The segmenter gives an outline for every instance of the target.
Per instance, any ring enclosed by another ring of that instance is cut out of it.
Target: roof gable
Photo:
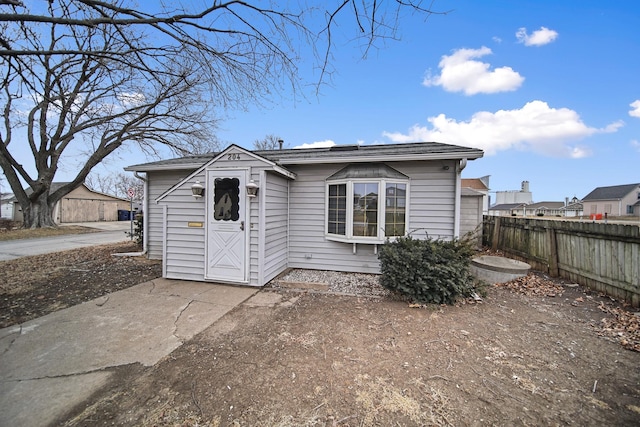
[[[156,202],[161,200],[185,183],[191,180],[196,175],[201,173],[205,169],[220,159],[233,153],[238,152],[251,157],[264,163],[276,172],[281,174],[291,179],[295,179],[296,175],[271,161],[257,154],[234,144],[230,144],[227,148],[210,159],[190,174],[156,198]],[[173,170],[173,168],[161,168],[167,170]],[[160,162],[153,162],[156,163],[163,163],[162,161]],[[201,159],[202,155],[197,157]]]
[[[377,178],[398,179],[408,179],[408,177],[400,172],[382,163],[376,163],[364,164],[358,163],[360,164],[351,164],[345,167],[328,178],[327,180],[359,179]]]
[[[640,183],[636,183],[634,184],[630,184],[613,186],[603,187],[598,187],[595,189],[582,199],[583,201],[598,200],[617,200],[622,199],[627,196],[631,192],[640,188]]]

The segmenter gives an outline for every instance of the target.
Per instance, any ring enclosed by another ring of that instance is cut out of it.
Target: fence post
[[[499,237],[500,231],[500,216],[496,216],[494,217],[495,219],[494,226],[492,238],[492,244],[491,246],[493,251],[497,250],[498,246]]]
[[[549,257],[548,261],[549,275],[552,277],[559,277],[558,254],[556,231],[553,226],[547,226],[547,236],[549,247]]]

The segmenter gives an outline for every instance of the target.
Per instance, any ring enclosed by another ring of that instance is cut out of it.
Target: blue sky
[[[596,187],[640,182],[640,2],[632,0],[606,1],[598,0],[510,1],[434,0],[432,9],[450,13],[428,17],[405,14],[399,25],[398,40],[382,42],[363,59],[357,45],[338,38],[333,62],[336,69],[330,84],[322,87],[318,97],[311,89],[306,98],[293,102],[291,93],[280,93],[270,104],[241,111],[225,111],[228,116],[217,132],[223,148],[232,143],[251,149],[255,141],[273,133],[284,139],[286,148],[340,144],[388,144],[419,141],[434,141],[484,149],[485,157],[468,163],[462,177],[473,178],[489,175],[491,191],[518,190],[522,181],[528,180],[534,201],[559,201],[575,196],[581,199]],[[124,166],[155,160],[125,149],[106,161],[95,172],[121,171]],[[300,63],[301,77],[308,82],[318,78],[307,60]],[[71,164],[56,177],[56,182],[71,179]]]
[[[469,163],[463,174],[466,179],[490,175],[491,191],[518,190],[522,180],[529,180],[534,201],[560,201],[567,197],[583,197],[596,187],[640,182],[640,3],[633,1],[468,1],[436,0],[433,9],[452,11],[445,15],[434,15],[427,20],[415,16],[402,21],[398,41],[390,41],[363,60],[359,59],[360,52],[351,45],[336,51],[337,71],[330,87],[324,87],[320,96],[294,104],[286,101],[264,108],[235,113],[233,118],[223,123],[219,135],[223,141],[251,148],[253,141],[272,133],[284,138],[287,148],[328,144],[389,144],[397,142],[434,141],[482,148],[486,157]]]

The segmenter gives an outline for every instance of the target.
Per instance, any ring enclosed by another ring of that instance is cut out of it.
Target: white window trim
[[[404,235],[408,235],[409,225],[409,206],[410,180],[378,178],[354,178],[352,179],[328,180],[325,184],[325,214],[324,218],[325,236],[327,240],[349,243],[372,244],[381,244],[389,240],[395,240],[398,236],[390,236],[388,237],[384,235],[384,227],[386,215],[386,184],[402,184],[406,185],[405,201],[405,226]],[[353,190],[354,184],[361,183],[378,183],[378,237],[353,236]],[[346,184],[346,198],[347,202],[346,206],[345,235],[342,235],[329,233],[328,225],[329,209],[329,186]]]

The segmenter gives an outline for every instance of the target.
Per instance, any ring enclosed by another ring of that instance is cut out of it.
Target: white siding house
[[[163,259],[163,276],[169,278],[262,286],[288,268],[300,268],[373,273],[379,273],[378,247],[388,239],[410,233],[414,236],[450,239],[461,234],[461,198],[460,173],[467,161],[482,157],[482,150],[437,143],[405,144],[369,146],[335,146],[331,148],[252,151],[233,145],[216,154],[175,159],[130,166],[126,170],[145,174],[145,248],[150,258]]]

